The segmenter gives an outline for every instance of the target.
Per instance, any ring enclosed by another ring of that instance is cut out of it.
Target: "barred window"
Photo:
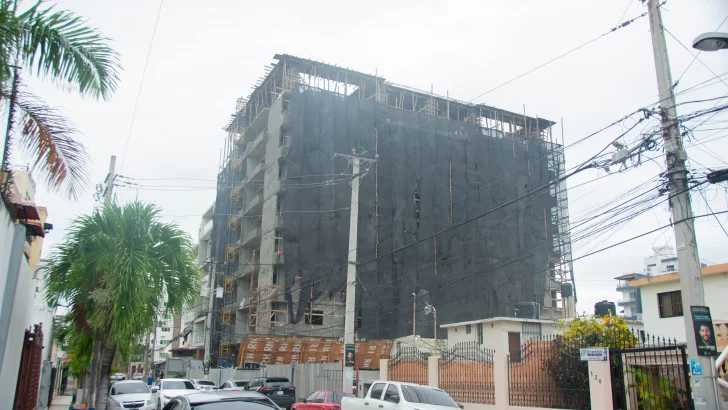
[[[673,292],[657,293],[658,298],[659,314],[661,318],[678,317],[683,315],[682,300],[680,291],[671,291]]]

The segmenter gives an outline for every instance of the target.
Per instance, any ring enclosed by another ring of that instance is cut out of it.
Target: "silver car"
[[[152,394],[146,384],[140,381],[133,380],[127,381],[117,381],[111,384],[108,395],[108,410],[114,410],[132,408],[140,410],[151,410],[155,409],[155,404],[152,398]]]

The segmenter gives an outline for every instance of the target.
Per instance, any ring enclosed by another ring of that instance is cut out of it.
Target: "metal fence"
[[[494,365],[494,350],[484,348],[474,341],[459,343],[450,349],[442,352],[439,362],[439,387],[444,390],[456,401],[466,403],[495,404]]]
[[[612,379],[614,410],[634,409],[655,410],[660,409],[683,410],[693,409],[694,405],[691,399],[689,372],[685,345],[674,340],[651,336],[641,331],[631,331],[618,340],[615,348],[610,348],[610,360]]]
[[[388,364],[388,374],[390,380],[395,381],[407,382],[428,385],[428,364],[427,355],[418,349],[411,347],[400,347],[394,356],[390,357]]]
[[[577,341],[559,336],[546,335],[524,342],[517,351],[511,351],[509,363],[509,403],[513,406],[523,406],[552,408],[591,409],[587,364],[581,361],[579,348],[590,346],[585,342]]]

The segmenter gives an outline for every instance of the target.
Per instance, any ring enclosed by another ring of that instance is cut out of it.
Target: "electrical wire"
[[[127,150],[131,137],[142,91],[153,46],[163,6],[164,0],[160,0],[159,8],[157,14],[154,25],[151,39],[149,45],[139,86],[133,110],[128,133],[124,149],[124,153],[122,157],[122,162],[120,168],[122,171],[127,157]]]

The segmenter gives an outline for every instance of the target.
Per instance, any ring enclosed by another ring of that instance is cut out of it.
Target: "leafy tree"
[[[572,390],[589,391],[589,385],[587,363],[580,361],[580,348],[595,347],[624,348],[632,347],[637,343],[637,339],[629,329],[623,318],[611,315],[602,317],[577,316],[569,322],[560,322],[561,334],[554,338],[550,357],[545,361],[544,369],[555,381],[563,385],[567,385]],[[568,408],[580,408],[588,405],[588,400],[583,403],[571,402]],[[572,399],[578,398],[576,395],[572,395]]]
[[[120,63],[117,53],[107,45],[108,39],[102,36],[96,29],[88,27],[85,20],[68,11],[57,11],[40,0],[23,12],[18,12],[18,0],[0,0],[0,105],[9,107],[5,144],[2,160],[2,169],[6,171],[13,142],[11,137],[19,132],[19,146],[34,160],[34,166],[44,178],[49,188],[62,192],[71,198],[77,198],[85,186],[88,157],[84,148],[75,138],[75,131],[67,119],[57,110],[49,106],[41,99],[27,90],[21,79],[19,67],[27,68],[27,73],[49,78],[63,88],[78,91],[79,95],[108,100],[116,89],[119,78]]]
[[[92,364],[90,388],[95,391],[91,404],[104,409],[104,399],[114,353],[118,347],[124,359],[128,359],[132,350],[142,336],[153,329],[158,315],[168,313],[178,314],[199,293],[195,255],[191,251],[193,246],[187,234],[173,224],[167,224],[159,221],[159,210],[155,205],[133,202],[124,205],[107,204],[88,215],[80,216],[73,222],[64,242],[53,250],[46,267],[47,297],[49,303],[55,304],[60,300],[69,301],[68,316],[72,322],[72,345],[80,366],[85,359]],[[87,347],[88,340],[94,348],[90,352]],[[166,293],[167,305],[162,309]]]

